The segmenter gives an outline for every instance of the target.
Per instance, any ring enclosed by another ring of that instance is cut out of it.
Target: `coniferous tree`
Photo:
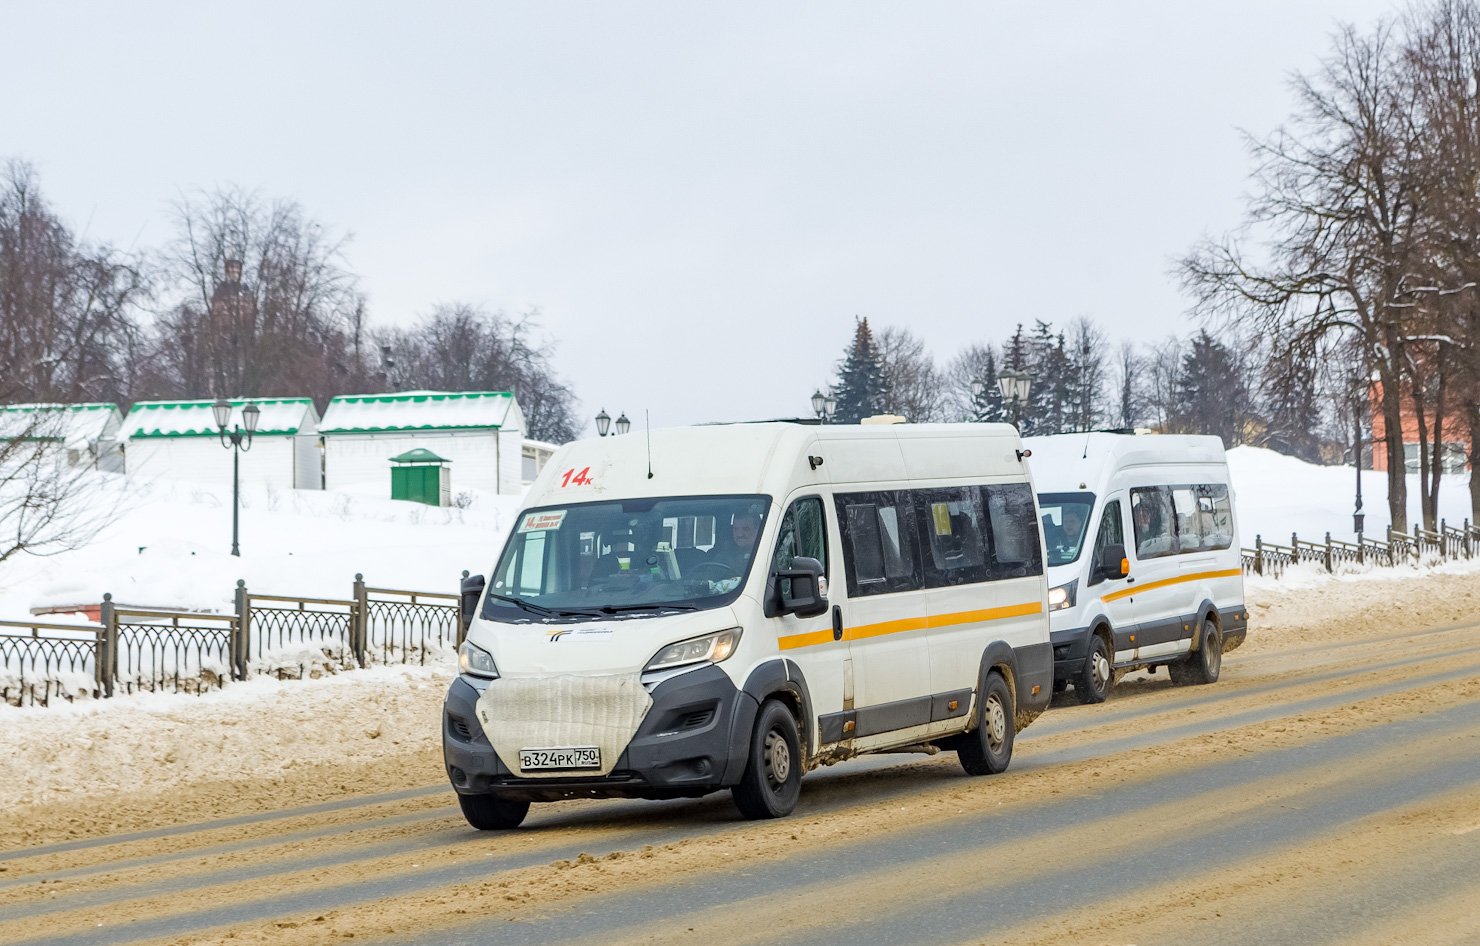
[[[1184,354],[1169,413],[1170,432],[1217,435],[1223,440],[1225,447],[1232,447],[1242,442],[1249,398],[1249,393],[1233,352],[1204,330],[1191,340],[1191,350]]]
[[[1004,422],[1008,419],[997,380],[996,356],[989,347],[986,351],[981,376],[974,380],[979,380],[983,386],[982,392],[972,397],[970,420],[978,422]]]
[[[833,390],[837,403],[835,417],[837,423],[858,423],[862,418],[882,413],[887,399],[886,382],[881,358],[866,318],[857,320],[854,339],[837,367],[838,381]]]

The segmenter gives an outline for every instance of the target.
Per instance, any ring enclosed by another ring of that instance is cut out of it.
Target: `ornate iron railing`
[[[455,648],[460,642],[460,595],[434,592],[418,592],[365,586],[362,575],[357,574],[355,585],[357,602],[364,617],[364,646],[368,656],[372,653],[380,663],[425,663],[428,654],[435,649]]]
[[[1266,542],[1256,534],[1254,548],[1241,549],[1244,572],[1277,578],[1290,566],[1304,562],[1321,564],[1328,573],[1345,564],[1393,566],[1406,563],[1416,564],[1427,559],[1444,560],[1454,558],[1468,559],[1480,552],[1480,530],[1466,519],[1462,528],[1452,528],[1442,519],[1438,531],[1415,528],[1412,534],[1397,532],[1388,527],[1384,541],[1359,535],[1356,543],[1332,539],[1329,531],[1322,542],[1303,540],[1293,533],[1289,547]]]
[[[250,593],[239,580],[237,592],[238,615],[242,629],[239,664],[244,670],[249,667],[283,677],[295,666],[300,679],[321,666],[337,670],[347,670],[364,663],[362,610],[357,600],[300,597]],[[311,651],[312,660],[305,659]]]
[[[111,594],[104,595],[102,612],[108,673],[105,677],[105,694],[168,690],[198,694],[222,686],[236,675],[233,658],[239,626],[236,615],[188,613],[114,607]]]
[[[41,622],[0,621],[0,699],[13,706],[33,705],[48,706],[56,697],[71,701],[78,695],[101,696],[103,690],[100,672],[103,647],[102,628]]]

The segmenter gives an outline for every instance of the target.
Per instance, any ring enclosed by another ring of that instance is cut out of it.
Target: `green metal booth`
[[[435,506],[449,506],[451,502],[450,469],[447,465],[451,461],[436,455],[424,448],[415,448],[391,459],[391,498],[395,500],[407,500]]]

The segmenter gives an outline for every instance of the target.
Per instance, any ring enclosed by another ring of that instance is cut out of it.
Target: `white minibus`
[[[538,476],[484,588],[475,576],[464,597],[472,611],[457,677],[445,697],[443,736],[446,770],[469,823],[480,829],[512,828],[524,820],[531,802],[593,797],[692,798],[727,788],[745,818],[783,817],[796,806],[802,772],[866,752],[953,750],[971,775],[1000,773],[1010,761],[1014,738],[1051,700],[1053,676],[1040,526],[1020,439],[1007,424],[858,426],[758,423],[661,430],[570,443],[560,448]]]
[[[1118,676],[1132,669],[1165,667],[1175,683],[1209,683],[1218,680],[1223,653],[1244,642],[1247,620],[1233,491],[1221,439],[1209,436],[1147,435],[1098,432],[1025,438],[1036,483],[1044,534],[1056,692],[1071,686],[1080,702],[1102,703]]]

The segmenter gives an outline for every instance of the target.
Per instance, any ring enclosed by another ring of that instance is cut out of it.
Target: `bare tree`
[[[0,169],[0,401],[116,400],[127,387],[132,365],[120,357],[120,340],[136,329],[133,312],[146,293],[139,262],[127,259],[109,247],[80,243],[47,205],[31,166],[12,160]]]
[[[174,206],[178,233],[161,255],[163,271],[176,300],[160,322],[158,336],[160,384],[176,389],[169,393],[196,397],[308,393],[321,403],[363,374],[363,365],[353,363],[354,343],[363,313],[355,278],[343,262],[342,253],[347,237],[330,235],[294,201],[265,201],[256,193],[230,188],[186,197]]]
[[[115,516],[116,508],[84,480],[92,474],[87,464],[70,465],[64,444],[66,413],[59,409],[0,414],[0,562],[20,553],[43,555],[74,549],[86,543]]]
[[[876,334],[876,343],[883,369],[885,392],[885,412],[902,415],[912,422],[932,422],[944,419],[946,408],[946,395],[943,379],[923,341],[906,329],[887,327]]]
[[[514,393],[524,413],[530,436],[559,444],[578,437],[581,423],[575,416],[577,403],[570,388],[555,373],[550,363],[555,345],[538,335],[538,310],[532,310],[517,318],[464,303],[440,304],[413,329],[381,331],[375,338],[385,350],[397,387],[454,391],[481,390],[506,390]]]
[[[1400,393],[1404,375],[1410,313],[1426,284],[1423,256],[1427,220],[1423,211],[1422,142],[1416,122],[1416,92],[1401,66],[1401,43],[1393,22],[1387,19],[1368,36],[1343,27],[1317,74],[1294,79],[1299,107],[1289,126],[1263,141],[1249,141],[1259,163],[1246,228],[1233,239],[1202,244],[1182,262],[1182,274],[1202,316],[1237,318],[1260,338],[1317,338],[1346,333],[1353,336],[1382,387],[1381,409],[1385,417],[1389,509],[1395,529],[1408,526]],[[1249,245],[1257,235],[1267,242],[1258,255],[1270,258],[1268,264],[1250,262]]]
[[[943,392],[942,405],[943,419],[950,421],[1001,421],[1003,417],[1000,394],[997,390],[997,375],[1000,356],[991,344],[971,343],[950,361],[941,376]],[[983,393],[979,398],[972,394],[973,381],[983,384]]]

